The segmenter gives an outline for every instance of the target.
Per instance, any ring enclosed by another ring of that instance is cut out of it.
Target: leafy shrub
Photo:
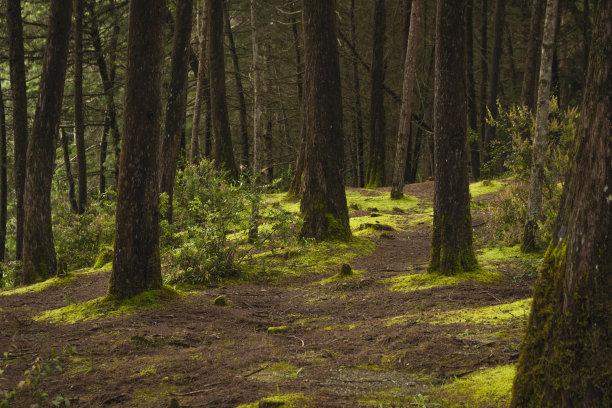
[[[6,262],[0,262],[0,288],[10,288],[16,286],[20,283],[20,279],[22,267],[21,261],[10,261]]]

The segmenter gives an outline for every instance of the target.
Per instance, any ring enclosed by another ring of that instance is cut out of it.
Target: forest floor
[[[481,270],[451,279],[426,273],[431,237],[433,182],[406,186],[405,193],[411,196],[397,205],[385,191],[348,189],[351,199],[360,196],[361,204],[352,204],[351,222],[358,237],[350,244],[322,243],[307,257],[281,249],[272,254],[278,265],[292,272],[259,282],[240,281],[143,300],[148,307],[126,305],[116,310],[104,309],[100,302],[106,291],[110,267],[82,270],[37,286],[0,292],[0,357],[0,407],[2,403],[2,390],[17,390],[9,406],[27,406],[46,399],[42,406],[64,406],[67,398],[73,406],[168,407],[174,397],[180,407],[506,407],[519,348],[529,310],[534,267],[541,255],[524,257],[516,247],[490,247],[488,205],[495,205],[502,183],[496,182],[492,186],[472,185],[473,225]],[[342,263],[349,262],[355,274],[347,277],[337,276]],[[226,306],[213,304],[220,294],[228,301]],[[374,225],[388,224],[392,230],[382,230]]]

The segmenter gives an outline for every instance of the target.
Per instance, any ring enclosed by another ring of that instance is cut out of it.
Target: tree
[[[477,132],[477,112],[475,90],[474,65],[473,40],[473,0],[468,0],[466,19],[466,52],[467,74],[467,81],[468,125],[469,131],[468,135],[470,151],[470,166],[474,179],[478,180],[480,177],[480,148],[477,138],[472,138],[472,132]]]
[[[239,174],[235,164],[226,97],[225,74],[225,59],[223,41],[223,0],[206,0],[208,16],[208,37],[209,43],[208,58],[210,74],[210,91],[212,118],[212,125],[214,137],[214,158],[217,167],[225,169],[233,179],[237,179]]]
[[[379,187],[385,184],[385,153],[386,149],[385,130],[384,85],[384,49],[386,25],[386,19],[385,0],[376,0],[373,4],[373,28],[374,26],[371,71],[370,127],[369,150],[369,158],[367,172],[367,179],[366,186],[371,187]]]
[[[7,196],[7,148],[6,121],[4,99],[0,83],[0,262],[4,262],[5,258],[7,214],[7,205],[8,201]],[[0,272],[0,279],[2,278],[2,274]]]
[[[24,223],[22,284],[34,283],[37,279],[51,277],[56,271],[56,257],[53,239],[51,212],[51,186],[55,154],[55,143],[60,117],[66,72],[72,10],[72,1],[51,0],[50,5],[48,28],[38,98],[31,136],[28,145],[26,159],[26,179],[24,193]]]
[[[403,197],[404,178],[409,145],[410,127],[412,115],[412,96],[414,84],[417,59],[417,55],[420,38],[420,30],[422,14],[422,0],[412,0],[410,31],[408,39],[404,71],[402,101],[397,142],[397,146],[391,194],[391,198],[397,199]]]
[[[125,108],[123,116],[123,134],[117,202],[113,267],[109,282],[108,297],[120,299],[130,297],[150,289],[159,289],[162,283],[159,242],[159,190],[158,171],[161,117],[162,112],[161,85],[163,70],[165,17],[167,12],[165,0],[131,0],[129,9],[127,66],[125,88]]]
[[[472,243],[472,224],[471,220],[466,129],[467,104],[466,99],[466,69],[465,46],[466,1],[438,0],[436,20],[435,70],[434,129],[435,169],[433,236],[429,271],[449,275],[472,269],[477,265]]]
[[[199,137],[201,117],[202,103],[204,99],[210,101],[209,83],[206,77],[206,46],[207,24],[208,19],[207,14],[207,1],[203,1],[200,11],[200,15],[198,27],[198,38],[199,42],[198,53],[198,64],[196,86],[196,94],[194,104],[192,127],[191,143],[189,153],[189,161],[193,163],[199,161],[200,155],[200,144]]]
[[[62,149],[65,171],[66,178],[69,188],[69,192],[68,197],[71,209],[73,213],[78,213],[78,204],[75,197],[75,185],[71,166],[69,146],[68,135],[62,127],[60,130],[60,141],[62,145]]]
[[[535,111],[537,72],[538,54],[541,36],[542,26],[542,20],[545,2],[544,0],[533,0],[531,12],[530,27],[527,50],[525,60],[525,65],[522,86],[520,103],[531,111]]]
[[[87,172],[86,153],[84,136],[85,130],[84,118],[83,91],[83,10],[83,4],[84,0],[74,0],[75,16],[74,45],[74,121],[75,125],[74,129],[77,151],[78,175],[79,188],[78,193],[78,213],[83,214],[87,205]]]
[[[547,131],[553,55],[554,51],[556,28],[559,0],[547,0],[546,13],[542,45],[536,118],[536,130],[533,143],[532,163],[530,177],[528,208],[521,249],[525,252],[533,251],[538,247],[537,242],[538,222],[541,218],[542,196],[542,190],[544,182],[544,164],[546,159],[547,139]]]
[[[359,75],[358,62],[355,57],[352,61],[353,86],[355,99],[354,126],[356,137],[356,152],[357,182],[357,187],[362,187],[365,185],[364,178],[364,162],[363,158],[364,152],[363,122],[361,104],[360,78]],[[355,44],[357,40],[356,35],[355,10],[355,0],[351,0],[350,7],[350,38],[352,43]]]
[[[303,12],[302,17],[304,33],[305,64],[304,109],[306,128],[305,151],[302,196],[300,207],[304,221],[301,232],[301,236],[319,239],[330,238],[350,238],[350,232],[343,174],[344,158],[342,120],[342,106],[339,61],[336,32],[335,1],[325,0],[303,0]]]
[[[513,388],[512,407],[612,407],[612,315],[610,311],[612,307],[612,217],[612,137],[610,120],[612,87],[612,1],[599,0],[590,49],[589,66],[572,164],[562,196],[560,209],[549,248],[544,258],[534,290],[532,306],[525,337],[521,346],[517,370]]]
[[[166,112],[166,121],[162,144],[160,166],[160,192],[168,195],[168,206],[165,218],[172,223],[173,209],[173,196],[174,184],[179,156],[180,141],[186,118],[187,90],[189,46],[191,35],[193,0],[181,0],[177,3],[171,62],[170,84]]]
[[[16,259],[21,261],[23,252],[24,203],[23,198],[25,186],[26,155],[28,140],[27,90],[24,57],[23,31],[20,0],[7,0],[6,12],[7,28],[7,34],[9,42],[9,55],[11,86],[13,106],[14,162],[14,175],[16,202]]]

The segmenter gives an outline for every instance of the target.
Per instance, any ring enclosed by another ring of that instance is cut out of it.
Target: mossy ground
[[[243,404],[238,406],[237,408],[258,408],[266,405],[271,407],[276,406],[286,408],[297,408],[308,407],[307,403],[310,398],[301,393],[294,393],[282,394],[278,393],[262,398],[258,401],[250,404]]]
[[[504,276],[498,272],[482,269],[478,269],[473,271],[462,272],[451,276],[425,272],[399,276],[381,281],[388,285],[391,290],[406,292],[410,292],[415,291],[440,287],[451,286],[466,282],[487,283],[497,283],[503,280]]]
[[[508,185],[505,181],[491,180],[483,180],[478,182],[470,184],[470,193],[473,199],[482,195],[487,194],[494,193],[500,191]]]
[[[108,271],[112,265],[105,265],[100,268],[85,268],[70,272],[64,276],[58,277],[53,277],[43,281],[34,284],[7,289],[0,289],[0,296],[7,296],[29,294],[38,293],[55,286],[66,286],[72,283],[78,277],[94,273],[98,273]]]

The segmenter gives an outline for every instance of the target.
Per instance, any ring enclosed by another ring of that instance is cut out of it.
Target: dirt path
[[[108,271],[81,276],[68,285],[50,287],[42,292],[0,297],[0,352],[7,352],[0,362],[5,371],[0,382],[0,390],[13,388],[26,377],[22,374],[40,358],[41,373],[51,366],[51,375],[31,374],[30,380],[41,379],[40,384],[18,393],[15,406],[28,406],[37,390],[48,394],[50,399],[60,395],[71,400],[73,406],[165,407],[173,397],[184,407],[234,407],[274,395],[287,404],[261,401],[259,407],[298,406],[323,407],[387,406],[409,406],[419,394],[434,395],[437,386],[485,368],[515,362],[524,322],[522,318],[500,325],[462,323],[428,324],[428,316],[463,309],[510,303],[530,296],[529,282],[492,284],[467,282],[449,286],[405,292],[390,290],[385,280],[404,275],[424,272],[429,252],[431,228],[425,221],[409,228],[371,236],[376,248],[371,254],[353,260],[350,265],[361,274],[354,277],[322,284],[321,280],[337,273],[337,269],[304,275],[276,284],[239,283],[194,291],[163,306],[116,318],[65,324],[32,321],[32,317],[43,311],[97,298],[105,294]],[[421,198],[430,197],[431,183],[408,188],[408,193]],[[230,307],[214,306],[211,301],[223,294],[231,303]],[[57,362],[51,360],[53,351],[59,356]],[[57,364],[62,367],[61,373],[53,369]]]

